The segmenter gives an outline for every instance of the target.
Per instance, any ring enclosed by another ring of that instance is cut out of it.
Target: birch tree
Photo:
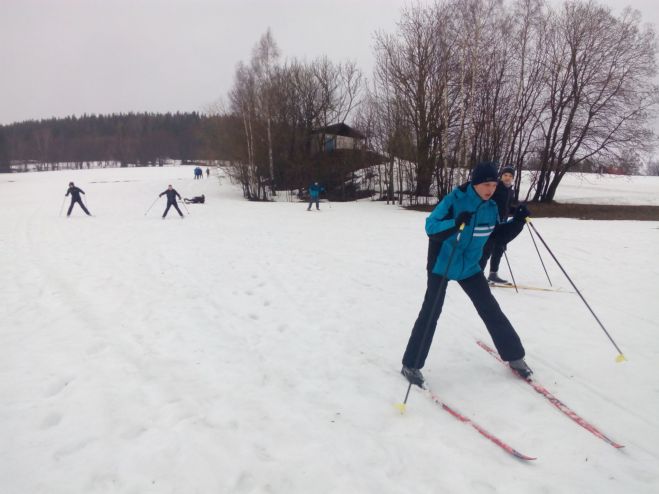
[[[257,89],[256,93],[266,124],[267,140],[268,164],[271,194],[276,195],[276,190],[273,153],[271,112],[273,88],[273,75],[276,69],[276,65],[280,55],[279,49],[273,37],[270,29],[268,28],[254,48],[251,63],[256,81]]]

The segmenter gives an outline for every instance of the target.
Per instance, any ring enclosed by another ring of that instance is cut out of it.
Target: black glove
[[[473,212],[463,211],[456,217],[455,222],[455,226],[459,227],[463,224],[469,224],[470,221],[473,214]]]
[[[525,204],[520,204],[515,210],[513,217],[514,221],[522,221],[522,222],[529,216],[531,216],[531,213]]]

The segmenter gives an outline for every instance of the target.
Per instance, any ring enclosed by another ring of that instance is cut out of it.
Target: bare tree
[[[546,63],[545,41],[546,37],[546,17],[543,12],[540,0],[517,0],[513,7],[512,15],[514,24],[512,37],[513,41],[511,48],[514,54],[511,61],[513,66],[511,73],[517,81],[512,112],[505,138],[507,144],[502,157],[503,163],[513,166],[517,171],[515,178],[515,190],[519,193],[522,175],[521,171],[536,144],[541,115],[545,105],[542,97]]]
[[[260,199],[260,181],[255,155],[254,125],[256,98],[256,85],[253,72],[240,62],[236,70],[234,87],[230,92],[229,97],[233,112],[240,116],[243,124],[246,155],[246,161],[240,160],[235,161],[234,176],[242,183],[244,196],[249,199]]]
[[[380,33],[376,34],[376,60],[380,83],[389,86],[390,101],[397,101],[403,113],[405,121],[413,133],[416,183],[415,196],[428,196],[430,192],[437,152],[436,141],[433,134],[439,127],[438,117],[443,95],[441,88],[442,81],[433,67],[437,60],[441,58],[438,54],[439,45],[435,34],[440,27],[436,23],[437,19],[432,8],[416,6],[403,11],[397,36]]]
[[[312,172],[313,150],[320,149],[322,136],[311,131],[353,117],[366,133],[368,145],[386,158],[386,164],[374,165],[367,177],[380,177],[380,195],[392,202],[397,188],[399,203],[405,195],[413,202],[446,195],[456,183],[466,179],[468,171],[476,161],[489,160],[514,166],[519,172],[532,166],[536,172],[526,198],[551,202],[562,177],[570,170],[597,169],[633,170],[654,143],[647,126],[652,112],[659,102],[659,92],[654,83],[656,57],[655,38],[651,29],[641,29],[639,16],[628,10],[616,19],[607,8],[588,1],[570,0],[557,10],[538,0],[444,0],[431,5],[414,4],[402,10],[397,29],[392,33],[375,33],[376,66],[365,98],[363,76],[353,62],[335,63],[322,56],[309,63],[294,60],[278,65],[279,52],[269,30],[255,48],[249,67],[239,66],[231,96],[231,112],[240,118],[245,146],[245,166],[235,168],[246,184],[246,196],[255,199],[267,198],[264,184],[300,187]],[[343,180],[340,169],[336,180]]]
[[[652,144],[651,132],[647,129],[649,112],[658,102],[657,88],[652,82],[656,73],[656,48],[653,30],[640,28],[640,14],[627,10],[618,18],[613,17],[608,9],[590,2],[567,2],[560,12],[550,13],[550,33],[547,46],[550,55],[546,88],[549,104],[542,123],[544,145],[541,150],[541,168],[533,200],[552,201],[562,177],[584,160],[620,158],[630,150],[647,151]]]
[[[271,194],[276,195],[273,153],[272,148],[271,112],[273,88],[273,77],[280,54],[279,49],[272,35],[270,27],[261,38],[253,50],[251,64],[256,79],[257,89],[257,97],[263,112],[263,116],[266,122],[268,153],[268,159]]]
[[[374,86],[372,97],[377,98],[378,118],[389,120],[396,104],[402,112],[403,120],[397,131],[409,134],[414,153],[402,157],[414,164],[414,170],[406,176],[413,181],[416,197],[429,194],[434,182],[438,198],[447,193],[454,180],[464,178],[464,171],[479,160],[491,160],[515,166],[519,172],[531,162],[538,163],[539,172],[533,185],[534,200],[551,200],[564,174],[594,160],[617,164],[616,169],[634,169],[637,158],[630,160],[631,152],[647,153],[654,143],[648,128],[649,116],[658,103],[658,91],[654,84],[656,51],[653,31],[640,28],[638,15],[627,10],[616,19],[607,8],[579,0],[566,2],[560,10],[555,10],[538,0],[516,0],[511,5],[499,0],[448,0],[430,7],[415,5],[404,10],[396,33],[376,34]],[[392,125],[372,124],[373,128],[392,136]]]
[[[646,173],[649,176],[659,176],[659,161],[654,160],[647,164]]]

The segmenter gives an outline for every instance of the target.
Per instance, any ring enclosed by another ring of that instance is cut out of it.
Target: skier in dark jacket
[[[497,207],[494,201],[490,200],[497,186],[497,170],[493,163],[480,163],[473,169],[471,181],[455,189],[442,200],[426,220],[426,232],[429,238],[427,273],[427,287],[421,310],[413,327],[402,361],[403,365],[401,373],[413,384],[423,386],[424,379],[420,369],[424,366],[444,301],[448,280],[456,280],[471,300],[492,338],[499,355],[517,372],[526,379],[532,372],[524,360],[525,352],[519,337],[494,298],[479,263],[485,243],[499,221]],[[520,206],[511,222],[501,226],[499,236],[511,235],[524,224],[528,211],[524,206]]]
[[[67,217],[70,216],[75,203],[78,203],[85,213],[89,216],[91,216],[91,214],[85,206],[81,199],[80,194],[86,194],[83,190],[75,186],[73,182],[69,182],[69,187],[65,196],[71,195],[71,203],[69,208],[67,212]]]
[[[190,199],[186,198],[183,199],[186,204],[190,203],[194,204],[198,203],[203,204],[205,203],[205,195],[202,194],[201,196],[196,196]]]
[[[489,258],[490,265],[488,281],[492,283],[504,284],[508,284],[508,281],[499,277],[498,272],[501,259],[507,249],[507,244],[515,238],[521,229],[513,236],[507,235],[499,237],[498,230],[501,226],[497,226],[485,245],[483,251],[483,255],[480,262],[481,267],[484,271]],[[492,198],[496,203],[498,208],[500,222],[504,224],[517,205],[514,198],[514,194],[513,183],[515,170],[511,167],[505,167],[501,169],[499,182]]]
[[[167,190],[159,194],[159,198],[166,194],[167,198],[167,205],[162,217],[164,220],[171,206],[173,206],[182,218],[184,217],[183,213],[182,213],[179,208],[176,200],[177,196],[180,200],[182,198],[177,191],[173,189],[172,185],[168,185]]]

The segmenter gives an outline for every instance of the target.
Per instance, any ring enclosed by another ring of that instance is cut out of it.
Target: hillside
[[[655,494],[659,489],[659,353],[657,297],[659,222],[536,219],[535,224],[628,357],[628,362],[615,363],[616,352],[548,255],[542,254],[558,292],[499,290],[494,294],[522,338],[538,381],[625,448],[619,451],[572,422],[475,344],[489,337],[471,304],[455,283],[451,284],[425,372],[429,385],[444,400],[517,449],[538,459],[530,463],[517,460],[441,409],[420,391],[413,390],[404,416],[395,409],[408,387],[399,373],[400,360],[425,290],[426,237],[423,228],[426,214],[370,202],[321,204],[321,212],[307,212],[303,203],[250,203],[223,177],[193,181],[191,167],[163,167],[16,174],[0,176],[0,245],[2,249],[0,307],[0,484],[3,493],[409,493],[616,493]],[[548,284],[526,231],[508,249],[518,283],[544,287]],[[206,194],[206,205],[187,205],[190,214],[183,221],[172,211],[164,222],[160,217],[165,202],[156,198],[170,183],[185,197]],[[75,209],[71,218],[58,215],[70,179],[83,189],[92,218]],[[659,187],[655,181],[647,194],[657,198]],[[625,193],[612,186],[611,199]]]

